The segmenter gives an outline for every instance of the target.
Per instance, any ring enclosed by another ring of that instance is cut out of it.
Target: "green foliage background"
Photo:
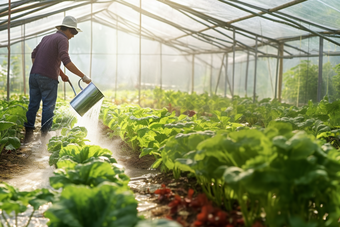
[[[305,104],[310,100],[317,103],[317,95],[318,73],[319,68],[317,64],[313,64],[310,60],[301,60],[299,64],[287,71],[284,75],[284,80],[283,82],[284,86],[283,90],[282,95],[283,100],[290,103],[298,105]],[[334,100],[340,98],[340,66],[336,65],[334,68],[331,63],[327,61],[323,66],[322,96],[328,96],[330,100]]]

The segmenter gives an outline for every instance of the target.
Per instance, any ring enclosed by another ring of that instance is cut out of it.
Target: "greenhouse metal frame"
[[[142,38],[160,43],[160,56],[162,56],[162,46],[173,48],[191,61],[192,65],[191,84],[191,92],[195,92],[194,73],[194,62],[210,65],[201,55],[222,54],[222,60],[218,72],[216,88],[212,88],[212,82],[209,90],[216,92],[222,77],[222,68],[225,68],[224,83],[224,94],[226,98],[228,89],[232,98],[235,94],[235,64],[243,58],[246,63],[246,68],[244,86],[247,90],[250,57],[254,60],[253,91],[253,97],[254,101],[257,94],[257,63],[259,58],[272,58],[276,59],[274,98],[282,99],[283,59],[318,57],[319,71],[317,95],[318,102],[322,99],[322,68],[324,56],[340,56],[340,52],[335,50],[340,44],[340,31],[337,19],[340,15],[340,4],[335,0],[330,1],[318,0],[276,0],[272,1],[264,0],[171,0],[141,0],[91,1],[38,1],[27,0],[23,1],[0,1],[0,48],[8,48],[8,62],[10,62],[11,45],[43,35],[52,33],[56,24],[60,23],[61,18],[54,15],[65,15],[69,11],[77,18],[78,23],[91,22],[91,39],[89,64],[91,77],[93,43],[92,38],[93,23],[100,24],[118,31],[133,35],[139,39],[139,57],[138,79],[139,99],[142,85]],[[308,49],[300,47],[302,42],[314,37],[319,38],[318,46],[310,50],[308,42]],[[10,64],[8,64],[7,77],[7,100],[10,95]],[[231,73],[228,77],[227,70],[231,58]],[[116,70],[115,87],[117,91],[117,72]],[[162,75],[160,75],[160,85],[162,88]],[[325,49],[325,43],[332,48]],[[118,37],[115,44],[118,50]],[[23,69],[24,79],[27,72]],[[24,47],[21,54],[25,54]],[[159,67],[162,68],[162,60]],[[26,88],[24,81],[24,93]]]

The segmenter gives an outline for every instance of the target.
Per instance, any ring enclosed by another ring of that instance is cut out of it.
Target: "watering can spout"
[[[70,102],[70,104],[77,113],[81,116],[82,116],[100,100],[104,97],[104,96],[100,90],[91,82],[88,86],[83,89],[80,85],[80,84],[81,78],[78,82],[78,85],[82,91],[77,95],[70,81],[69,82],[74,92],[76,97]]]

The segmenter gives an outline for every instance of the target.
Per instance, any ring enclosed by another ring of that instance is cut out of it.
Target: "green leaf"
[[[142,157],[148,155],[153,151],[155,150],[152,148],[145,148],[143,149],[142,150],[142,151],[139,156],[140,159]]]
[[[45,213],[45,217],[50,219],[48,226],[59,227],[85,227],[83,226],[99,227],[108,226],[113,227],[117,226],[134,227],[140,219],[137,216],[137,203],[132,192],[113,183],[106,182],[94,188],[90,188],[86,186],[79,186],[71,185],[64,188],[61,194],[59,201],[54,203]]]
[[[4,184],[0,184],[0,210],[6,211],[6,213],[10,215],[10,213],[14,211],[16,214],[24,212],[27,208],[28,202],[33,196],[34,198],[34,193],[22,192],[20,192],[15,188],[11,186],[6,183],[2,183]]]
[[[310,155],[314,153],[317,149],[317,144],[314,143],[305,132],[297,132],[292,138],[287,141],[287,145],[289,146],[291,150],[290,157],[293,159],[302,159],[306,158]]]
[[[196,124],[193,122],[187,122],[185,123],[181,123],[165,124],[164,127],[167,128],[188,128]]]
[[[309,171],[307,174],[299,178],[294,180],[295,185],[296,184],[299,184],[308,185],[314,182],[317,182],[317,180],[323,180],[327,181],[329,180],[327,172],[325,170],[321,170],[319,169],[317,170]]]
[[[197,148],[198,144],[207,139],[213,136],[215,133],[211,131],[204,131],[202,132],[197,132],[184,134],[180,133],[174,137],[169,138],[169,139],[166,143],[165,147],[162,149],[161,153],[163,161],[167,168],[172,169],[174,168],[174,163],[176,159],[181,158],[187,153],[190,151],[198,149]]]
[[[5,148],[5,150],[15,150],[16,149],[11,143],[9,146],[8,144]]]
[[[0,140],[0,144],[7,145],[6,148],[6,150],[13,150],[18,149],[21,145],[20,140],[16,137],[6,137]]]
[[[22,202],[23,201],[19,201],[7,200],[9,201],[5,201],[1,203],[0,204],[0,209],[4,211],[8,214],[11,214],[13,211],[18,214],[19,213],[25,212],[27,209],[27,205]]]
[[[163,159],[160,158],[156,159],[156,161],[151,165],[152,166],[150,167],[155,169],[159,167],[162,162],[162,160]]]
[[[149,129],[154,130],[161,129],[165,126],[164,125],[163,123],[153,123],[149,125]]]
[[[15,123],[7,121],[0,121],[0,131],[3,131],[8,129],[11,128],[11,127],[16,125]]]
[[[272,139],[274,140],[272,141],[274,146],[276,146],[288,152],[290,148],[289,144],[287,144],[287,139],[283,136],[278,136]]]
[[[49,160],[49,165],[51,166],[57,163],[59,159],[59,154],[60,150],[55,150],[57,151],[52,151],[54,152],[50,155]]]
[[[290,225],[288,226],[295,227],[317,227],[318,225],[317,223],[309,222],[305,222],[301,217],[295,216],[293,216],[289,218],[289,223]]]
[[[124,179],[124,180],[120,179],[116,171],[117,167],[113,167],[110,163],[104,162],[100,160],[95,160],[85,164],[78,164],[72,169],[59,169],[54,172],[55,176],[50,177],[50,183],[53,188],[57,189],[61,187],[64,187],[69,184],[78,184],[87,185],[91,187],[96,187],[101,183],[105,181],[114,182],[121,186],[127,186],[128,182],[126,180],[129,177],[121,175]]]
[[[27,108],[21,105],[13,105],[3,110],[6,114],[13,115],[19,115],[25,117],[26,120],[26,116]]]
[[[150,129],[146,127],[142,128],[137,130],[138,137],[143,138],[147,132],[148,133],[150,130]]]
[[[5,183],[0,183],[0,202],[1,202],[11,197],[14,191],[14,188]]]
[[[178,222],[165,219],[156,219],[154,220],[143,220],[139,221],[135,227],[183,227]]]
[[[109,150],[96,145],[87,145],[82,147],[75,145],[69,145],[63,148],[62,148],[59,154],[59,157],[68,156],[70,156],[72,160],[78,163],[84,163],[88,161],[91,157],[98,157],[103,156],[108,158],[113,161],[116,161],[111,157],[113,153]]]
[[[74,168],[78,163],[69,158],[69,156],[64,156],[58,160],[56,164],[57,164],[57,168],[61,168],[66,170],[73,169],[74,169]],[[59,158],[59,154],[58,152],[58,156]]]
[[[52,203],[56,201],[57,197],[57,193],[49,189],[48,189],[42,188],[44,189],[38,189],[34,191],[33,191],[35,195],[34,195],[33,199],[29,200],[29,204],[36,210],[38,210],[40,206],[41,206],[50,202]]]

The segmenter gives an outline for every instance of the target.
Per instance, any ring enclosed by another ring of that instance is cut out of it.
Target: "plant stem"
[[[249,218],[248,216],[247,205],[247,201],[243,199],[243,197],[241,191],[239,191],[238,196],[237,196],[239,200],[241,211],[244,218],[245,224],[245,226],[249,227],[250,226],[251,226],[249,221],[248,218]]]
[[[224,195],[224,202],[226,210],[227,210],[231,211],[232,209],[232,194],[231,190],[229,193],[227,190],[227,186],[225,185],[223,185]],[[227,196],[228,194],[229,198],[228,200]]]
[[[4,214],[4,211],[2,211],[2,216],[5,221],[6,222],[8,227],[10,227],[9,223],[7,219]]]
[[[0,148],[0,154],[1,154],[3,149],[5,146],[6,145],[1,145]]]
[[[31,219],[32,218],[35,211],[33,208],[33,211],[30,216],[28,221],[25,227],[28,227],[29,223],[30,223]]]
[[[215,185],[212,185],[212,193],[213,193],[212,197],[216,198],[214,199],[215,201],[218,205],[219,206],[221,206],[222,199],[221,194],[219,191],[218,185],[216,180],[215,182],[212,183]]]

